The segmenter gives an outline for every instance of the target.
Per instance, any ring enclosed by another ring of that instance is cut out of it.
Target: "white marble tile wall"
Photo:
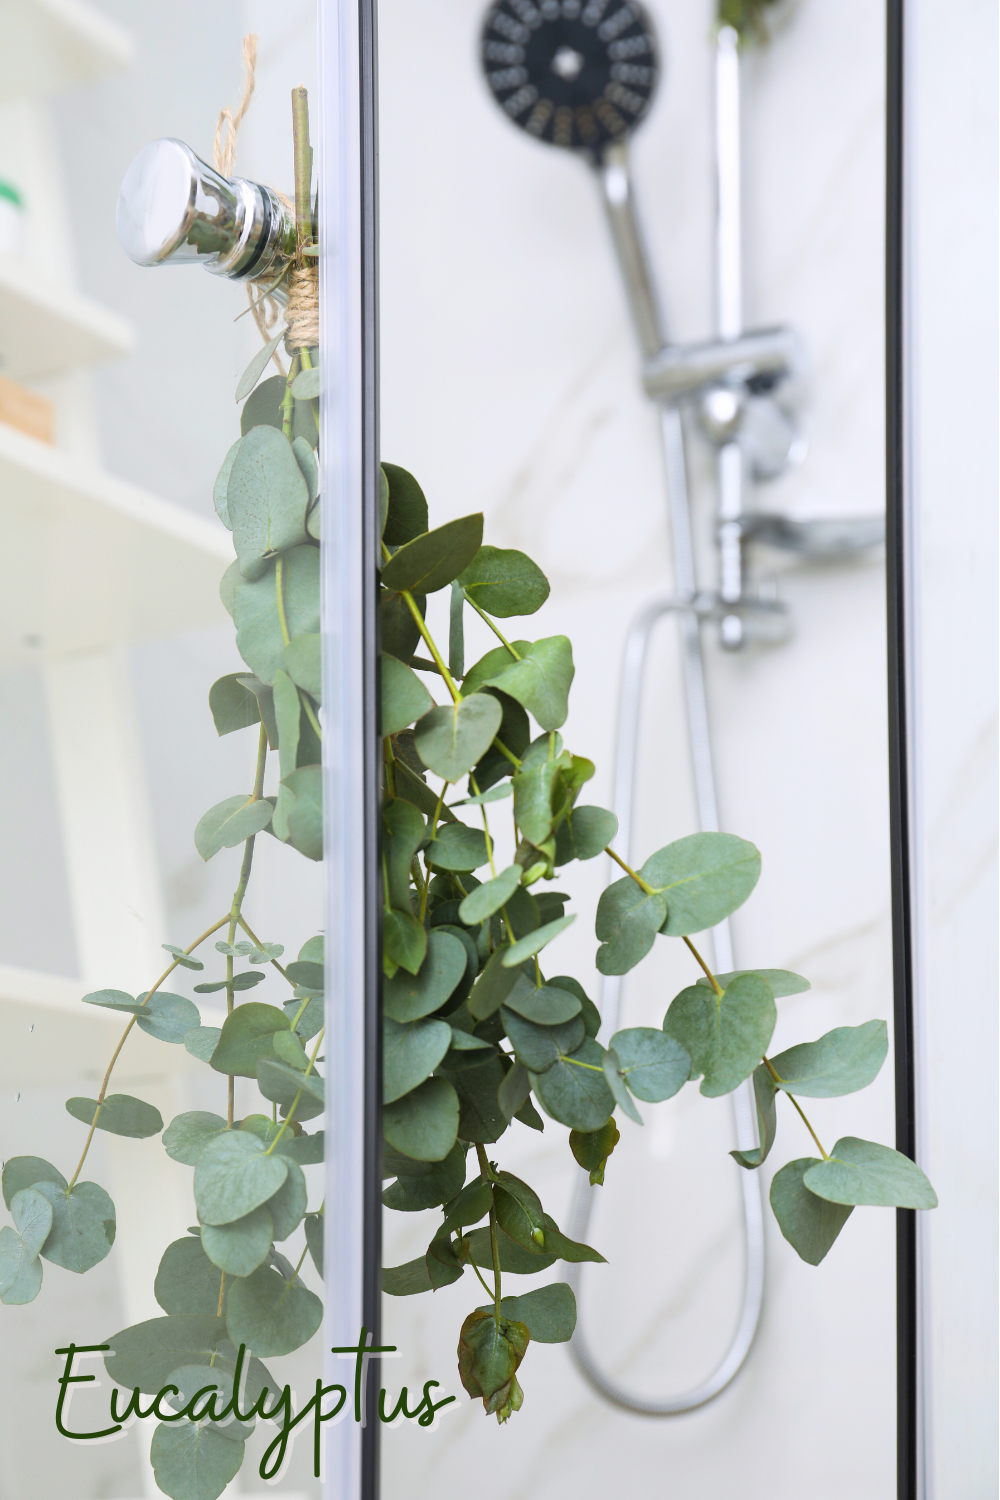
[[[492,103],[477,71],[478,0],[441,0],[431,9],[385,0],[380,5],[383,454],[418,474],[438,520],[483,508],[489,541],[528,550],[549,573],[553,593],[532,631],[570,634],[578,663],[566,742],[598,763],[592,801],[609,798],[616,690],[624,631],[639,604],[670,587],[670,559],[655,420],[639,389],[636,355],[595,189],[584,165],[515,131]],[[407,1500],[474,1481],[484,1498],[612,1492],[706,1494],[808,1491],[811,1500],[885,1496],[894,1476],[894,1227],[891,1214],[859,1210],[819,1270],[800,1263],[769,1219],[764,1319],[745,1372],[716,1403],[681,1419],[650,1421],[607,1407],[580,1378],[563,1347],[532,1347],[522,1370],[525,1406],[504,1430],[466,1401],[453,1372],[457,1325],[482,1294],[468,1279],[432,1297],[385,1300],[386,1332],[405,1355],[388,1379],[436,1377],[460,1397],[433,1433],[393,1429],[384,1439],[386,1500]],[[729,657],[709,646],[709,682],[724,827],[754,840],[763,851],[763,880],[734,923],[737,962],[792,966],[813,979],[813,991],[781,1003],[776,1047],[876,1016],[891,1017],[883,580],[880,558],[863,565],[788,570],[771,555],[796,626],[790,644]],[[801,2],[746,70],[748,322],[792,321],[808,347],[804,462],[757,500],[797,516],[879,513],[883,504],[882,246],[884,65],[881,6]],[[690,1091],[647,1110],[644,1130],[626,1123],[590,1233],[610,1262],[585,1275],[584,1314],[608,1370],[646,1394],[677,1392],[707,1374],[726,1346],[739,1308],[742,1255],[739,1201],[727,1106]],[[635,169],[648,236],[673,335],[693,339],[711,334],[710,4],[651,4],[667,61],[660,96],[634,144]],[[695,828],[675,640],[668,622],[651,656],[636,837],[641,855]],[[529,1177],[562,1223],[574,1180],[564,1131],[549,1122],[542,1137],[515,1125],[494,1149],[502,1164]],[[625,989],[625,1024],[659,1024],[671,996],[691,979],[691,959],[662,943]],[[606,873],[596,862],[559,876],[583,914],[551,960],[595,992],[593,908]],[[815,1121],[824,1141],[849,1132],[892,1142],[892,1082],[889,1070],[866,1095],[816,1104]],[[433,1231],[433,1216],[386,1214],[386,1264],[419,1254]],[[707,453],[694,445],[698,542],[711,570],[711,469]],[[775,1165],[812,1149],[791,1111],[781,1117]]]

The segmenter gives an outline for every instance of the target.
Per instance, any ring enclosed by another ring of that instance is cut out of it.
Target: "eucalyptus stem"
[[[424,620],[411,592],[404,590],[402,596],[421,634],[431,653],[440,674],[443,678],[456,705],[462,701],[462,695],[455,683],[436,645],[427,628]]]
[[[301,367],[300,351],[296,350],[290,364],[281,405],[282,415],[282,430],[285,437],[291,442],[294,401],[291,389],[292,384]]]
[[[137,1017],[133,1015],[125,1027],[121,1037],[113,1053],[101,1085],[93,1120],[77,1167],[65,1190],[67,1197],[76,1182],[88,1154],[113,1068]],[[145,1006],[150,998],[181,962],[177,957],[166,969],[146,994],[141,1004]],[[228,915],[222,918],[195,940],[184,952],[188,955],[229,920]]]
[[[276,563],[275,578],[276,604],[283,643],[286,647],[290,642],[290,636],[286,613],[284,593],[284,556],[280,554]]]
[[[656,894],[653,888],[616,853],[610,846],[606,846],[604,851],[638,884],[645,894],[650,895]]]
[[[293,1121],[294,1114],[304,1090],[300,1088],[295,1095],[286,1117],[279,1131],[264,1154],[269,1155],[273,1152],[278,1142]],[[320,1030],[303,1076],[304,1078],[308,1077],[314,1066],[317,1055],[325,1033],[325,1027]]]
[[[294,158],[294,193],[297,236],[300,249],[310,240],[312,231],[311,208],[312,150],[309,135],[308,94],[304,85],[293,88],[291,96]]]
[[[217,1309],[217,1317],[220,1318],[223,1316],[223,1310],[226,1280],[226,1271],[221,1272],[219,1297]]]
[[[238,884],[231,903],[228,945],[232,949],[241,914],[241,909],[251,872],[255,840],[255,834],[245,841],[243,859]],[[250,802],[262,800],[268,743],[265,725],[262,720],[260,725],[255,780]],[[234,970],[234,956],[230,952],[226,957],[227,969],[227,981],[226,994],[227,1016],[233,1013],[235,1003],[233,986]],[[234,1118],[235,1086],[235,1075],[228,1075],[227,1100],[227,1126],[232,1127]]]
[[[241,913],[238,919],[239,924],[250,939],[259,949],[264,950],[265,944],[256,935],[250,927]],[[294,982],[288,978],[285,968],[275,959],[271,958],[269,961],[287,981],[294,986]]]
[[[485,622],[515,660],[520,661],[521,656],[501,632],[489,615],[485,612],[463,591],[463,596],[467,602]]]
[[[476,1148],[482,1183],[490,1185],[491,1199],[489,1214],[491,1253],[494,1273],[494,1315],[497,1328],[499,1328],[501,1317],[500,1307],[501,1295],[501,1277],[496,1217],[492,1186],[492,1175],[483,1144],[476,1142]]]

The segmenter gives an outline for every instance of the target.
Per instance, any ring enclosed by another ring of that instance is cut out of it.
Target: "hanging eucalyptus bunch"
[[[427,501],[411,474],[387,462],[382,469],[381,654],[384,1128],[384,1205],[401,1212],[441,1209],[441,1221],[421,1258],[383,1272],[383,1290],[396,1297],[432,1291],[470,1275],[480,1288],[458,1333],[458,1368],[464,1388],[503,1423],[524,1399],[517,1375],[530,1343],[567,1341],[576,1325],[573,1292],[563,1281],[512,1294],[509,1279],[546,1273],[557,1261],[603,1261],[600,1251],[566,1237],[533,1187],[501,1166],[498,1144],[511,1128],[567,1128],[570,1157],[600,1186],[619,1139],[616,1111],[641,1124],[640,1104],[658,1104],[691,1082],[715,1099],[753,1078],[759,1146],[731,1153],[744,1170],[759,1170],[775,1143],[778,1095],[787,1099],[816,1149],[776,1172],[769,1199],[784,1237],[808,1264],[821,1262],[856,1206],[932,1208],[936,1195],[914,1162],[885,1146],[844,1135],[828,1153],[804,1113],[801,1098],[847,1095],[873,1082],[888,1052],[885,1021],[840,1028],[769,1058],[779,999],[809,989],[802,976],[773,968],[714,975],[692,939],[736,911],[757,885],[761,857],[751,843],[729,834],[691,834],[652,852],[635,870],[615,851],[615,815],[580,798],[596,767],[562,742],[575,663],[565,635],[508,640],[497,621],[536,615],[550,594],[545,575],[523,552],[486,545],[479,513],[430,529]],[[83,1274],[109,1255],[115,1236],[115,1205],[101,1185],[81,1178],[95,1130],[159,1141],[170,1157],[192,1168],[196,1223],[164,1250],[153,1284],[163,1315],[110,1336],[105,1368],[133,1402],[172,1386],[150,1449],[158,1487],[176,1500],[215,1500],[239,1469],[256,1417],[275,1418],[281,1388],[262,1361],[300,1348],[321,1327],[322,1301],[301,1279],[307,1253],[322,1276],[323,1205],[309,1209],[303,1166],[323,1160],[323,1131],[303,1129],[323,1115],[324,1005],[352,1004],[351,996],[323,994],[323,938],[315,937],[285,966],[283,946],[252,931],[243,912],[259,835],[277,838],[313,861],[322,857],[318,403],[318,349],[293,343],[288,374],[261,379],[281,335],[261,350],[240,382],[241,434],[225,456],[213,497],[237,554],[220,588],[246,669],[212,685],[208,703],[218,733],[257,732],[255,783],[205,812],[193,834],[203,859],[233,857],[237,883],[229,911],[185,946],[169,945],[165,971],[140,995],[101,989],[82,1000],[129,1017],[96,1099],[66,1101],[88,1133],[72,1176],[32,1154],[7,1160],[1,1182],[13,1223],[0,1229],[0,1297],[7,1305],[29,1303],[42,1287],[43,1261]],[[596,907],[597,971],[621,976],[639,965],[661,935],[686,944],[693,980],[666,1007],[661,1029],[630,1026],[599,1042],[600,1013],[578,980],[556,972],[556,942],[575,920],[556,884],[560,868],[606,855],[621,870]],[[183,1112],[164,1129],[158,1110],[140,1099],[108,1092],[114,1065],[135,1025],[166,1045],[184,1046],[218,1082],[218,1111]],[[223,968],[192,987],[194,994],[225,993],[223,1026],[203,1025],[195,1002],[163,986],[209,962]],[[300,270],[314,248],[309,203],[308,140],[300,111],[296,139]],[[466,670],[464,625],[469,610],[490,628],[498,644]],[[220,1425],[196,1405],[208,1389],[232,1403],[244,1380],[249,1410]],[[448,651],[436,642],[425,617],[429,595],[450,591]],[[235,1077],[256,1083],[260,1110],[235,1118]],[[279,1248],[302,1226],[306,1245],[294,1267]],[[279,758],[278,796],[263,795],[268,754]],[[280,991],[266,1002],[249,996],[269,974]]]

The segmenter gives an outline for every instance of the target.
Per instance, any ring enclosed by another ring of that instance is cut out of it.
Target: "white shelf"
[[[136,341],[130,323],[70,288],[55,285],[39,275],[34,266],[24,256],[0,255],[0,373],[16,380],[56,374],[80,367],[101,363],[130,354]]]
[[[83,0],[0,0],[0,101],[50,94],[77,84],[95,80],[129,66],[135,53],[129,35]]]
[[[0,533],[4,538],[7,563],[0,599],[0,665],[38,663],[40,656],[61,656],[93,651],[228,621],[217,591],[222,574],[233,556],[231,538],[218,521],[202,518],[0,424]]]

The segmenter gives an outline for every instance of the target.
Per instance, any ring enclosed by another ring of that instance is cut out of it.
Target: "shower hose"
[[[619,844],[627,861],[632,862],[631,838],[643,678],[650,639],[657,622],[668,612],[676,615],[680,633],[689,740],[699,825],[703,832],[719,831],[701,644],[682,421],[677,407],[662,407],[660,419],[668,508],[673,544],[675,595],[652,601],[633,622],[627,638],[621,692],[612,807],[619,820]],[[714,1371],[703,1382],[676,1396],[644,1396],[631,1391],[601,1368],[587,1339],[581,1310],[569,1350],[578,1368],[593,1387],[609,1401],[632,1412],[652,1416],[680,1415],[711,1401],[733,1380],[746,1358],[756,1333],[762,1303],[764,1264],[762,1202],[757,1174],[739,1170],[744,1222],[745,1267],[742,1309],[730,1345]],[[736,1146],[744,1151],[757,1145],[752,1084],[748,1079],[731,1096]],[[597,1191],[582,1171],[574,1192],[569,1231],[574,1239],[586,1239]],[[618,1029],[621,978],[606,977],[603,984],[601,1036],[607,1039]],[[729,923],[727,919],[712,930],[715,968],[718,973],[734,969]],[[581,1265],[571,1265],[566,1278],[581,1306]]]

